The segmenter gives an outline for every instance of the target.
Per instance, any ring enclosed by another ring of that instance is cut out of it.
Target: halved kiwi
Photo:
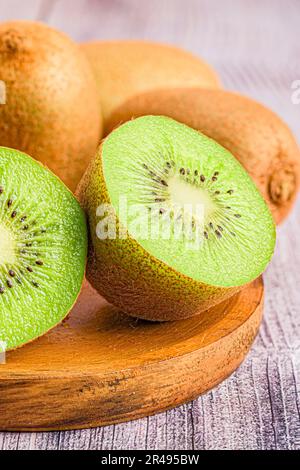
[[[169,118],[164,117],[146,116],[126,123],[114,131],[107,137],[89,168],[79,187],[79,195],[89,219],[91,240],[91,252],[88,267],[88,277],[93,286],[112,303],[135,316],[151,320],[169,320],[189,317],[205,310],[235,293],[244,285],[258,277],[265,269],[272,256],[275,242],[275,226],[269,209],[249,176],[237,160],[225,149],[213,140],[194,130]],[[114,215],[117,223],[117,230],[113,229]]]
[[[182,88],[158,89],[144,93],[137,94],[115,109],[106,125],[107,134],[118,125],[135,117],[146,115],[162,115],[167,116],[202,132],[222,145],[235,156],[251,176],[267,203],[273,215],[275,222],[279,223],[286,218],[294,204],[300,184],[300,154],[299,147],[292,133],[286,124],[274,112],[257,102],[247,97],[224,90],[212,90],[186,87]]]
[[[16,348],[42,335],[61,321],[70,311],[80,291],[84,276],[87,247],[87,231],[84,213],[75,198],[59,179],[40,164],[25,154],[11,149],[0,147],[0,341],[5,344],[7,350]]]

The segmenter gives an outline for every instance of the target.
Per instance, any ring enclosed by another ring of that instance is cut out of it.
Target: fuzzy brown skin
[[[88,61],[78,46],[65,35],[41,23],[22,21],[14,21],[0,24],[0,79],[6,84],[6,104],[0,106],[0,145],[17,149],[28,153],[47,166],[63,180],[71,190],[75,189],[98,145],[102,134],[102,119],[96,83]]]
[[[277,224],[285,218],[291,209],[295,200],[299,186],[300,178],[300,155],[298,146],[290,130],[280,118],[270,110],[255,101],[237,94],[222,90],[206,90],[198,89],[188,89],[158,90],[135,96],[116,110],[107,124],[107,132],[111,131],[114,127],[134,117],[145,115],[165,115],[174,119],[202,132],[215,140],[230,151],[243,165],[254,180],[264,198],[268,204]]]
[[[99,90],[104,120],[104,127],[115,109],[135,94],[166,87],[171,88],[183,86],[192,87],[218,88],[220,84],[219,78],[212,68],[202,60],[185,51],[169,45],[140,41],[130,41],[94,41],[82,45],[82,49],[87,55],[94,70]]]
[[[239,291],[241,287],[222,288],[203,284],[192,279],[176,271],[171,267],[152,256],[127,234],[127,239],[114,239],[100,240],[96,234],[97,219],[95,210],[103,203],[111,203],[104,180],[102,168],[102,145],[95,158],[91,163],[78,188],[77,195],[87,215],[90,234],[90,250],[87,267],[87,278],[94,288],[110,302],[130,315],[152,321],[161,321],[178,320],[191,317],[204,311],[230,297]]]

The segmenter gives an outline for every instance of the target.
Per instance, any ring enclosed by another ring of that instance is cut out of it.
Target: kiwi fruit
[[[131,118],[150,114],[155,115],[164,115],[172,118],[202,132],[215,140],[230,151],[240,162],[252,177],[270,208],[276,223],[280,223],[288,214],[293,206],[298,191],[300,179],[300,155],[298,146],[291,132],[284,122],[273,112],[259,103],[241,95],[223,90],[205,90],[196,88],[190,89],[157,90],[136,96],[126,102],[115,111],[107,125],[108,132],[121,123],[127,121]]]
[[[186,318],[200,313],[234,294],[264,271],[273,254],[275,239],[275,226],[271,213],[252,180],[239,162],[224,148],[208,137],[184,125],[164,116],[145,116],[130,121],[113,131],[102,143],[81,182],[78,189],[79,200],[87,214],[90,230],[90,250],[87,272],[88,280],[107,300],[130,315],[149,320],[165,321]]]
[[[60,322],[70,311],[80,291],[84,276],[87,250],[87,228],[84,214],[78,202],[73,195],[61,181],[47,169],[26,154],[11,149],[0,147],[0,342],[6,344],[6,350],[14,349],[39,337]]]
[[[94,41],[83,44],[82,48],[89,60],[94,71],[99,91],[104,119],[104,127],[112,112],[125,101],[138,93],[165,87],[171,88],[183,86],[188,87],[197,86],[202,87],[215,88],[220,86],[219,78],[213,69],[204,61],[188,52],[173,46],[145,41],[125,40],[121,41]]]
[[[78,45],[62,33],[41,23],[26,21],[12,21],[0,24],[0,82],[4,83],[6,88],[6,103],[0,106],[0,145],[24,151],[47,166],[63,180],[71,190],[75,189],[98,146],[101,138],[102,118],[97,88],[91,67]]]

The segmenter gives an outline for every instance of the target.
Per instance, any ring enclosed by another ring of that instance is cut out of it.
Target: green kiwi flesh
[[[213,140],[194,130],[169,118],[157,116],[145,116],[122,125],[107,137],[81,183],[79,190],[80,198],[89,216],[93,249],[88,271],[90,281],[108,300],[133,315],[148,319],[168,320],[191,316],[206,309],[231,295],[244,285],[258,277],[265,269],[273,254],[275,242],[275,226],[270,211],[250,177],[236,159],[225,149]],[[97,208],[103,202],[111,203],[120,227],[113,240],[99,239],[95,232],[102,222],[96,214]],[[179,237],[173,222],[181,219],[192,228]],[[201,219],[196,217],[194,209],[188,213],[188,222],[181,206],[202,207]],[[153,237],[151,218],[153,213],[158,214],[159,233]],[[130,208],[140,206],[144,209],[137,225],[135,212],[130,213]],[[165,213],[169,216],[168,235],[164,236]],[[124,211],[120,202],[125,195],[128,210]],[[189,305],[180,300],[178,290]],[[129,237],[124,240],[124,226]]]
[[[40,164],[26,154],[0,146],[0,341],[6,345],[6,350],[14,349],[42,335],[61,321],[70,311],[81,289],[84,276],[87,247],[87,232],[84,214],[76,199],[58,178]]]

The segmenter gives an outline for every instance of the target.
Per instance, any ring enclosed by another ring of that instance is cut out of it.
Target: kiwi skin
[[[87,215],[89,230],[89,251],[86,275],[88,280],[94,288],[110,302],[132,316],[151,321],[167,321],[178,320],[194,316],[229,298],[244,287],[223,287],[209,286],[194,280],[176,271],[171,267],[152,256],[145,250],[127,233],[126,239],[106,240],[99,240],[96,235],[96,208],[103,203],[111,204],[105,182],[102,167],[102,149],[104,141],[89,166],[77,189],[76,193],[81,204]],[[117,220],[117,231],[120,226]]]
[[[215,71],[204,61],[188,52],[173,46],[145,41],[122,40],[124,41],[94,41],[83,44],[82,49],[86,54],[94,71],[100,96],[105,126],[114,110],[124,102],[135,94],[166,87],[170,88],[182,86],[189,87],[196,86],[208,88],[220,88],[220,81]]]
[[[299,186],[300,178],[300,154],[298,146],[291,132],[284,122],[273,112],[255,101],[238,94],[222,90],[206,90],[198,88],[183,89],[161,89],[134,96],[121,106],[115,110],[106,126],[106,131],[109,132],[118,125],[135,117],[146,115],[164,115],[172,118],[202,132],[215,140],[230,151],[240,162],[245,168],[253,179],[269,207],[277,224],[283,221],[293,206]]]
[[[85,56],[77,45],[64,34],[41,23],[26,21],[13,21],[0,24],[0,78],[6,85],[6,104],[0,106],[0,145],[17,149],[28,153],[48,167],[63,180],[71,190],[75,189],[98,145],[102,134],[102,118],[97,88],[92,70]]]

